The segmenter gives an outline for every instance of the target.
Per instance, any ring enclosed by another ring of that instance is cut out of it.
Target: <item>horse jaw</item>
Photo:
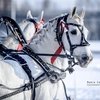
[[[78,61],[80,66],[84,68],[88,66],[88,65],[92,60],[93,59],[91,51],[89,47],[90,46],[81,46],[83,47],[78,47],[74,49],[73,54],[73,55],[77,60]],[[68,23],[72,23],[81,25],[82,27],[83,25],[84,31],[83,29],[83,33],[86,40],[88,33],[88,31],[84,25],[84,18],[83,20],[85,13],[82,11],[81,15],[79,16],[76,12],[70,15],[69,16],[67,20]],[[76,44],[80,44],[81,34],[81,33],[78,28],[72,25],[69,25],[69,28],[68,33],[71,41],[72,42],[70,43],[75,45]],[[63,40],[62,38],[64,45],[65,43],[65,46],[66,50],[70,51],[70,47],[69,43],[66,38],[66,34],[64,34],[63,38],[62,36]],[[74,34],[74,37],[71,33],[72,29],[73,31],[74,29],[77,30],[77,35],[75,36]],[[84,55],[86,55],[86,58],[89,58],[87,60],[83,60]]]

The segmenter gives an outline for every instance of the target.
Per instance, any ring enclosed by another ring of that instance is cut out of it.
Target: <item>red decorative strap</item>
[[[54,54],[58,54],[58,56],[61,52],[63,48],[62,44],[56,51]],[[52,65],[57,58],[57,56],[53,56],[52,55],[51,60]]]
[[[20,44],[18,44],[17,50],[22,50],[23,46]]]

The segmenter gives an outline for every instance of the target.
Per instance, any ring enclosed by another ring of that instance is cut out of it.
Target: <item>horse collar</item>
[[[21,45],[26,45],[27,43],[25,39],[19,26],[14,20],[9,17],[3,16],[4,17],[0,17],[0,23],[3,23],[6,27],[8,31],[8,27],[10,29],[13,34],[15,38],[17,38]]]

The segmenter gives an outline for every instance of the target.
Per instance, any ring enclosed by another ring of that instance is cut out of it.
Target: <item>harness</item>
[[[2,56],[6,55],[5,56],[9,55],[11,57],[4,57],[7,59],[9,58],[19,62],[22,66],[22,63],[23,61],[25,63],[24,66],[21,67],[25,70],[26,67],[28,71],[29,72],[25,71],[28,75],[30,82],[19,88],[18,88],[18,94],[19,92],[20,91],[25,91],[31,89],[34,91],[32,94],[33,95],[32,100],[35,100],[35,91],[35,87],[39,86],[39,85],[48,80],[52,82],[53,83],[55,83],[59,81],[60,79],[62,82],[64,87],[66,98],[66,100],[70,100],[70,97],[67,96],[67,94],[64,82],[63,83],[62,79],[65,78],[65,71],[69,70],[69,73],[73,72],[74,69],[72,67],[77,64],[75,61],[74,57],[72,56],[73,52],[74,49],[79,46],[87,46],[88,44],[88,43],[85,39],[83,34],[81,30],[80,31],[82,35],[81,36],[81,42],[80,44],[72,45],[71,42],[68,32],[66,32],[66,34],[68,41],[70,45],[70,55],[66,53],[65,55],[57,54],[42,54],[34,53],[34,52],[30,47],[26,45],[26,41],[23,36],[21,31],[20,28],[15,25],[17,24],[9,18],[7,17],[3,17],[5,18],[0,18],[1,23],[3,20],[5,24],[6,22],[10,23],[9,19],[10,20],[11,20],[11,25],[9,27],[12,31],[15,37],[17,37],[17,38],[22,45],[24,45],[22,50],[21,53],[23,53],[23,52],[28,55],[35,61],[39,64],[42,69],[43,69],[44,73],[38,77],[38,78],[34,80],[34,79],[31,74],[31,71],[29,70],[28,66],[23,58],[22,58],[17,54],[15,54],[13,50],[4,49],[4,46],[2,51],[1,49],[2,52],[1,53]],[[54,66],[49,64],[48,64],[42,60],[39,56],[52,56],[66,58],[66,56],[69,60],[68,62],[69,66],[68,68],[64,70],[60,69],[59,69],[61,72],[61,74],[58,73],[53,70],[51,70],[51,68],[47,65]],[[56,37],[59,44],[59,47],[60,45],[65,52],[65,49],[62,42],[63,28],[61,27],[62,28],[60,32],[59,29],[59,22],[62,20],[67,20],[68,15],[65,15],[65,16],[58,18],[57,22],[56,33]],[[73,25],[78,27],[78,28],[80,27],[76,24],[70,23],[64,23],[66,28],[68,29],[68,25]],[[2,98],[12,96],[14,94],[14,95],[17,94],[17,93],[15,93],[17,91],[14,92],[10,94],[5,95],[0,98]],[[19,57],[21,60],[22,62],[18,61]],[[46,76],[45,77],[41,79],[42,76]],[[40,80],[38,81],[36,83],[36,80]],[[6,86],[2,85],[0,85],[4,87]],[[19,53],[18,50],[17,53]],[[83,42],[84,39],[84,44]],[[30,74],[27,73],[29,73],[30,71]],[[16,30],[16,26],[17,28]],[[34,89],[32,89],[33,87]],[[1,100],[3,99],[0,99]]]
[[[38,30],[37,25],[37,23],[34,19],[30,18],[26,20],[30,22],[32,22],[35,26],[35,30],[36,28],[35,32],[39,31]]]
[[[0,45],[0,54],[4,59],[5,60],[12,60],[16,61],[20,64],[23,69],[27,74],[29,78],[30,82],[18,88],[12,89],[11,89],[7,87],[2,84],[0,84],[0,86],[9,90],[15,90],[14,92],[4,95],[0,97],[0,100],[3,100],[4,99],[12,96],[22,92],[25,91],[32,89],[31,90],[31,95],[32,93],[31,97],[31,100],[35,100],[35,88],[39,86],[43,83],[48,80],[52,82],[53,83],[55,83],[64,78],[65,78],[66,75],[62,73],[62,76],[60,73],[60,75],[57,73],[51,70],[44,61],[33,52],[32,53],[31,49],[28,49],[30,48],[26,46],[23,50],[26,50],[23,52],[23,51],[18,52],[18,51],[8,49],[1,44]],[[44,71],[44,73],[40,75],[40,76],[35,79],[32,77],[31,71],[28,66],[25,60],[19,55],[17,55],[21,53],[25,53],[24,52],[28,54],[30,55],[31,53],[32,57],[31,55],[30,57],[39,64]],[[30,54],[28,53],[29,51],[30,53]],[[64,88],[65,90],[65,85]]]
[[[52,82],[53,83],[55,83],[64,78],[65,78],[66,74],[65,76],[65,72],[63,75],[63,73],[59,74],[58,73],[51,70],[47,64],[37,55],[39,54],[35,54],[28,46],[25,46],[23,49],[23,51],[12,50],[8,49],[1,44],[0,45],[0,54],[3,58],[4,56],[4,60],[13,60],[18,62],[27,74],[29,78],[30,82],[18,88],[12,89],[11,89],[7,87],[2,84],[0,84],[1,87],[11,90],[15,90],[14,92],[4,95],[0,97],[0,100],[2,100],[6,98],[10,97],[21,92],[26,91],[31,89],[31,95],[32,93],[31,98],[33,100],[35,100],[35,88],[43,83],[48,80]],[[35,61],[39,64],[45,73],[44,73],[38,77],[34,80],[34,79],[31,74],[31,71],[28,66],[25,60],[19,55],[17,54],[23,53],[23,52],[27,54]],[[1,21],[4,21],[5,24],[7,20],[8,23],[9,19],[10,19],[12,23],[11,22],[11,27],[9,24],[9,26],[13,33],[15,33],[14,35],[15,36],[19,34],[16,34],[20,31],[20,33],[21,33],[20,28],[19,30],[19,26],[17,30],[16,30],[16,24],[17,23],[13,22],[13,20],[7,17],[3,17]],[[21,38],[24,38],[21,34],[20,36],[18,37],[19,43],[20,41],[22,45],[25,45],[25,43],[24,39],[22,41]],[[13,25],[14,24],[15,24],[14,27],[15,25],[14,29],[11,29]],[[16,32],[16,33],[14,32],[18,30],[18,32]],[[64,85],[64,88],[66,91],[65,87]],[[65,93],[66,95],[67,97],[67,93]]]
[[[5,60],[13,60],[19,63],[28,76],[30,82],[29,83],[24,85],[24,86],[21,87],[16,89],[16,90],[18,90],[13,92],[0,97],[0,100],[4,99],[11,96],[19,93],[23,91],[25,91],[31,89],[31,94],[32,92],[31,99],[32,100],[36,100],[34,99],[35,95],[35,91],[34,82],[34,78],[32,76],[31,71],[28,66],[26,61],[20,56],[18,54],[12,53],[10,52],[13,52],[9,50],[1,44],[0,45],[0,54],[4,59]],[[2,84],[1,86],[3,86]]]

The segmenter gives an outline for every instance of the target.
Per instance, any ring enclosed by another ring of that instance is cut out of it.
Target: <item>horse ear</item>
[[[45,11],[42,11],[40,16],[38,17],[38,21],[39,21],[43,20],[44,12]]]
[[[71,17],[73,17],[76,13],[76,7],[74,7],[71,13]]]
[[[27,12],[27,19],[33,18],[33,17],[30,10]]]
[[[83,8],[82,10],[79,16],[81,17],[79,18],[84,18],[85,14],[85,12]]]

